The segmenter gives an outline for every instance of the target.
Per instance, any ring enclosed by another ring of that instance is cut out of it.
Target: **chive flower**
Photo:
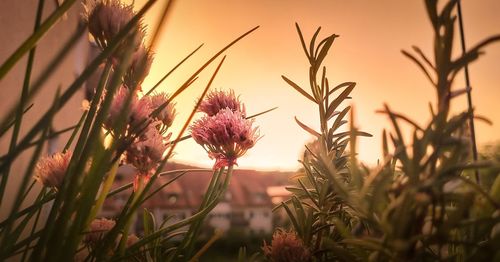
[[[158,166],[162,159],[164,153],[169,146],[169,145],[166,141],[171,136],[164,137],[156,128],[148,127],[144,133],[137,137],[133,143],[127,148],[125,155],[125,162],[135,167],[138,171],[134,181],[134,190],[137,191],[139,180],[142,179],[147,183],[151,175]]]
[[[153,110],[152,109],[150,100],[147,96],[143,96],[143,97],[135,101],[135,102],[131,107],[131,112],[129,117],[128,122],[132,130],[130,130],[138,135],[142,129],[143,130],[154,120],[149,117]]]
[[[117,0],[89,0],[85,6],[84,4],[84,11],[83,18],[87,23],[89,32],[93,37],[96,43],[100,48],[105,49],[116,36],[132,19],[135,15],[132,5],[126,5]],[[136,50],[142,42],[144,37],[144,29],[141,22],[138,22],[134,29],[130,31],[130,36],[129,41],[133,41],[137,47]],[[119,52],[121,48],[117,48],[118,52]]]
[[[227,91],[219,91],[215,90],[207,94],[206,98],[201,103],[198,109],[199,112],[203,112],[210,116],[216,115],[219,111],[223,109],[228,108],[232,111],[236,112],[237,111],[241,113],[245,118],[246,114],[244,104],[240,102],[239,98],[235,96],[234,90]]]
[[[104,218],[100,218],[98,219],[94,219],[89,226],[88,232],[86,234],[84,240],[86,243],[93,244],[97,243],[98,241],[102,239],[104,235],[114,227],[116,223],[114,220]]]
[[[258,127],[252,127],[253,121],[244,118],[241,112],[237,111],[232,111],[229,107],[221,110],[214,116],[207,115],[200,119],[194,122],[190,129],[192,138],[207,151],[211,159],[215,159],[214,170],[226,166],[231,166],[237,164],[237,159],[245,154],[247,150],[253,147],[259,138]]]
[[[149,49],[142,43],[137,50],[133,53],[131,61],[129,66],[124,76],[124,85],[133,90],[138,89],[136,90],[141,90],[140,87],[146,77],[149,73],[153,60],[153,52]]]
[[[125,116],[128,120],[131,116],[133,110],[126,110],[125,105],[130,96],[132,96],[130,101],[129,108],[135,108],[138,99],[135,93],[130,94],[130,90],[123,86],[120,86],[113,98],[108,114],[107,118],[104,122],[104,127],[109,130],[115,131],[116,125],[119,118],[125,112],[128,114]]]
[[[157,110],[161,107],[162,109],[153,117],[167,127],[167,128],[171,126],[175,118],[176,112],[175,108],[175,103],[171,102],[168,95],[165,93],[161,92],[150,96],[148,96],[150,103],[151,109],[153,112]]]
[[[297,236],[295,232],[278,229],[273,235],[272,240],[269,246],[264,240],[264,244],[262,248],[264,255],[272,261],[277,262],[306,262],[312,260],[312,256],[310,250],[306,247],[301,239]]]
[[[72,156],[72,152],[68,150],[64,153],[56,153],[51,156],[44,157],[39,160],[35,168],[35,179],[43,184],[44,186],[49,187],[59,188],[61,186]]]

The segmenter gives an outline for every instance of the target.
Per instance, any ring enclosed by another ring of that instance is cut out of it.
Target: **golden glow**
[[[280,76],[285,75],[306,87],[308,76],[307,62],[301,48],[293,22],[299,23],[308,39],[317,27],[322,26],[322,34],[339,34],[326,61],[331,86],[346,81],[357,81],[352,101],[356,110],[356,125],[363,130],[373,134],[374,138],[361,138],[358,147],[361,160],[368,163],[375,163],[380,155],[382,128],[391,128],[386,117],[374,112],[387,102],[392,109],[402,112],[424,124],[429,118],[428,102],[434,102],[434,91],[418,68],[400,53],[401,49],[411,49],[411,45],[417,45],[430,57],[432,49],[432,34],[422,1],[383,0],[379,1],[303,1],[299,0],[279,1],[210,1],[182,0],[174,3],[159,41],[152,70],[144,85],[145,90],[155,84],[161,77],[201,43],[205,43],[201,50],[161,86],[161,90],[172,93],[193,72],[217,51],[235,38],[256,25],[262,26],[258,30],[235,45],[227,53],[227,58],[213,84],[213,88],[233,88],[246,104],[248,113],[253,114],[278,105],[279,109],[258,118],[256,122],[261,128],[262,140],[239,161],[240,167],[247,168],[292,170],[298,167],[297,161],[305,142],[311,138],[292,120],[294,116],[313,127],[317,127],[316,108],[287,85]],[[500,43],[486,48],[487,54],[471,65],[471,78],[474,90],[473,98],[478,114],[485,115],[495,123],[494,127],[477,122],[477,132],[479,145],[500,139],[500,112],[497,102],[500,98],[500,76],[498,69],[500,58]],[[468,47],[489,35],[500,32],[500,1],[494,0],[463,1],[463,7]],[[177,99],[178,114],[173,131],[175,136],[191,110],[195,101],[208,81],[216,66],[215,61],[190,88]],[[213,164],[201,147],[190,141],[184,141],[176,148],[175,160],[209,166]],[[146,22],[152,29],[166,1],[161,1],[147,17]],[[455,100],[456,111],[466,107],[465,97]],[[463,88],[462,76],[457,76],[457,88]],[[140,7],[145,1],[136,1],[136,6]]]

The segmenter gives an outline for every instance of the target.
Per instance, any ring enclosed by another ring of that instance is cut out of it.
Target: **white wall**
[[[248,233],[251,234],[263,234],[261,233],[267,234],[272,232],[272,209],[267,207],[260,207],[258,208],[247,208],[245,211],[245,217],[249,222]]]
[[[225,202],[220,202],[209,214],[209,218],[208,223],[210,226],[223,231],[226,231],[230,229],[231,223],[230,217],[231,213],[231,207],[229,203]]]

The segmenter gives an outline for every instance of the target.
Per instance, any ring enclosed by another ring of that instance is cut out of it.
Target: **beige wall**
[[[34,106],[24,117],[20,136],[23,136],[48,108],[52,102],[57,88],[61,87],[64,91],[87,65],[88,49],[88,38],[85,34],[79,42],[62,63],[58,66],[37,97],[33,100]],[[4,62],[33,31],[34,22],[38,0],[1,0],[0,5],[0,63]],[[70,11],[39,41],[36,52],[32,78],[32,82],[37,79],[46,66],[62,47],[63,44],[76,29],[80,16],[81,4],[77,2]],[[27,54],[4,78],[0,80],[0,116],[3,117],[13,104],[19,101],[26,67]],[[31,152],[25,152],[14,164],[11,170],[6,199],[0,208],[0,219],[4,218],[10,211],[10,202],[18,190],[18,185],[30,158]],[[79,91],[56,116],[53,125],[53,130],[59,130],[76,124],[81,114],[81,101],[84,93]],[[11,134],[9,133],[0,138],[0,155],[4,155],[8,150]],[[55,1],[46,0],[43,15],[44,19],[55,10]],[[69,132],[58,139],[57,147],[61,149],[69,136]],[[47,147],[42,153],[47,155]],[[37,187],[33,191],[38,192]]]

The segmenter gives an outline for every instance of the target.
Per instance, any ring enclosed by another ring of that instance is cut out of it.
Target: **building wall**
[[[224,202],[220,202],[209,214],[208,225],[209,225],[214,228],[217,229],[224,231],[224,232],[229,230],[231,226],[231,208],[230,203]]]
[[[87,52],[89,44],[88,38],[85,33],[81,40],[57,68],[46,83],[37,97],[32,101],[35,105],[26,113],[22,123],[20,137],[24,136],[32,126],[49,107],[54,99],[56,90],[60,87],[63,91],[67,88],[86,66],[88,58]],[[1,38],[0,51],[0,65],[17,49],[20,44],[32,34],[38,1],[34,0],[24,0],[18,1],[9,0],[0,2],[0,34]],[[81,4],[78,0],[69,11],[39,42],[37,46],[31,80],[32,83],[37,79],[46,66],[62,47],[63,44],[75,30],[80,19]],[[25,55],[0,82],[0,119],[3,119],[4,115],[20,98],[27,61],[27,55]],[[9,182],[7,187],[6,198],[0,206],[0,219],[4,218],[9,214],[12,200],[17,192],[20,181],[30,160],[32,151],[28,150],[15,161],[11,169]],[[82,112],[80,108],[83,92],[78,92],[55,117],[52,129],[57,130],[66,128],[76,124]],[[51,150],[61,150],[69,136],[69,132],[52,141]],[[11,134],[10,132],[0,138],[0,155],[4,155],[8,150]],[[42,21],[56,9],[55,1],[45,1]],[[49,153],[46,146],[42,154]],[[32,191],[37,194],[39,187]],[[34,193],[28,198],[33,199]]]
[[[271,233],[273,229],[272,216],[272,207],[250,207],[245,210],[245,217],[249,222],[248,230],[247,234],[267,234]]]

